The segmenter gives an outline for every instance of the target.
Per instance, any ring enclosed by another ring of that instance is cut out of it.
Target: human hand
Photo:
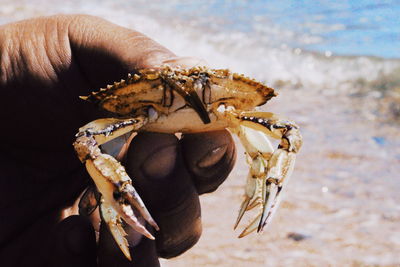
[[[82,101],[78,97],[125,77],[127,73],[143,68],[155,67],[165,63],[189,66],[194,60],[178,58],[171,52],[140,33],[114,25],[97,17],[68,15],[40,18],[0,26],[0,88],[3,98],[0,115],[3,125],[1,135],[3,141],[0,168],[2,172],[0,211],[3,217],[0,221],[0,266],[112,266],[158,266],[157,256],[168,257],[179,255],[192,246],[200,236],[201,230],[198,194],[215,190],[225,179],[232,168],[235,158],[235,148],[229,133],[222,131],[212,133],[186,135],[180,141],[173,135],[152,133],[140,134],[132,141],[125,164],[129,175],[134,178],[135,186],[161,229],[156,235],[156,241],[150,241],[131,231],[128,236],[132,249],[133,262],[128,262],[116,246],[105,227],[101,227],[98,250],[96,244],[92,222],[81,216],[67,216],[76,213],[70,208],[90,181],[83,164],[79,162],[72,147],[74,136],[79,127],[104,115],[93,106]]]

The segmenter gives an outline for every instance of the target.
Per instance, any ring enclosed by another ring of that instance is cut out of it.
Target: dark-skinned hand
[[[151,241],[128,229],[129,239],[133,261],[127,261],[116,245],[105,225],[101,224],[98,245],[95,238],[96,219],[76,215],[76,208],[71,208],[91,181],[83,165],[76,156],[72,146],[78,128],[95,119],[106,116],[89,103],[86,103],[78,98],[124,77],[128,74],[142,68],[155,68],[165,63],[190,67],[196,64],[192,58],[178,58],[170,51],[138,32],[118,26],[96,17],[81,15],[66,15],[33,19],[0,26],[0,88],[1,98],[0,115],[1,129],[0,191],[0,266],[159,266],[158,257],[170,258],[182,253],[194,245],[201,233],[199,194],[213,191],[225,180],[232,168],[235,158],[235,148],[229,133],[225,131],[185,135],[180,140],[171,134],[141,133],[134,138],[127,153],[125,165],[134,185],[160,227],[160,231],[155,233],[156,241]]]

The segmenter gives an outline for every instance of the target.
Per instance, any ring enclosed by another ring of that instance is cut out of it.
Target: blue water
[[[255,35],[264,35],[269,37],[268,45],[286,45],[293,48],[322,52],[326,54],[353,55],[365,55],[389,58],[400,58],[400,0],[392,0],[375,1],[371,0],[345,1],[284,0],[276,1],[259,0],[247,1],[211,1],[193,0],[189,1],[171,1],[167,4],[163,1],[156,1],[151,4],[146,2],[146,8],[152,7],[158,11],[158,15],[174,16],[194,24],[212,29],[233,32],[237,31]]]
[[[260,46],[298,49],[319,52],[326,55],[362,55],[389,58],[400,58],[400,0],[319,0],[281,0],[277,1],[265,0],[166,0],[93,0],[81,1],[71,0],[66,2],[60,1],[36,0],[52,12],[85,13],[99,15],[102,8],[111,14],[119,12],[122,17],[134,16],[134,14],[145,14],[154,19],[163,18],[165,22],[175,21],[186,28],[193,27],[201,28],[199,34],[208,34],[214,32],[232,34],[244,34]],[[19,0],[17,5],[21,5],[21,9],[11,10],[9,0],[0,0],[0,23],[7,22],[6,14],[15,14],[19,19],[18,13],[23,13],[27,6],[31,8],[38,6],[27,0]],[[39,15],[49,13],[41,8]]]

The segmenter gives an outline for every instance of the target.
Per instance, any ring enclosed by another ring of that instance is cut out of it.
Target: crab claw
[[[131,226],[134,230],[142,234],[148,238],[152,240],[154,240],[155,239],[153,235],[140,223],[138,219],[135,215],[131,206],[125,204],[121,204],[120,207],[119,212],[119,216],[121,216],[125,222]]]
[[[160,229],[145,206],[142,200],[133,186],[132,181],[126,172],[124,167],[113,157],[103,153],[98,146],[131,131],[141,128],[147,120],[141,117],[129,119],[100,119],[90,123],[81,128],[74,143],[74,147],[81,161],[85,163],[87,170],[101,195],[100,206],[102,217],[125,256],[130,259],[128,243],[125,237],[126,235],[122,227],[122,219],[135,230],[150,239],[154,239],[154,237],[137,218],[134,209],[151,225],[157,230]],[[95,205],[82,203],[82,207],[89,207],[88,214],[92,211]],[[81,209],[84,213],[87,210]]]
[[[240,238],[244,237],[253,232],[256,230],[259,224],[260,218],[261,218],[261,214],[260,214],[256,216],[251,223],[247,226],[246,227],[241,233],[238,237],[239,238]]]
[[[228,117],[232,125],[229,129],[238,135],[246,151],[250,167],[245,194],[245,199],[242,203],[234,228],[236,228],[241,220],[245,212],[255,207],[260,207],[260,211],[256,216],[245,228],[238,237],[243,237],[255,231],[261,232],[264,228],[270,222],[278,207],[282,196],[282,191],[289,179],[294,166],[296,154],[299,150],[302,144],[302,139],[298,130],[298,126],[291,122],[277,118],[274,114],[265,112],[238,112],[226,110],[224,114]],[[281,140],[278,147],[275,151],[267,137],[272,137]]]
[[[240,222],[245,212],[252,209],[260,204],[260,199],[257,192],[261,191],[262,184],[261,184],[259,179],[254,179],[251,174],[252,173],[249,173],[247,179],[245,194],[245,198],[242,203],[237,218],[236,222],[234,226],[234,229],[236,229]]]
[[[142,234],[148,238],[154,240],[154,237],[140,222],[133,211],[132,206],[136,208],[146,221],[150,223],[157,231],[159,228],[149,213],[143,202],[136,191],[133,187],[130,179],[126,173],[124,167],[111,156],[104,154],[99,154],[96,158],[86,161],[86,167],[102,196],[101,199],[100,208],[103,220],[105,221],[114,239],[126,257],[130,260],[129,247],[126,237],[125,239],[126,234],[122,227],[122,223],[121,218],[136,231]]]
[[[125,199],[138,210],[145,220],[159,232],[159,228],[157,224],[152,217],[146,207],[139,195],[135,189],[130,183],[126,183],[120,191],[121,192],[121,196]]]
[[[127,259],[131,261],[132,260],[129,249],[129,245],[127,239],[124,237],[127,235],[125,231],[122,226],[122,223],[118,214],[109,204],[103,201],[100,206],[100,214],[102,219],[106,222],[111,233],[114,239],[123,253]]]
[[[287,150],[279,149],[273,153],[273,155],[269,161],[268,167],[269,169],[267,176],[266,185],[266,192],[265,199],[267,200],[264,205],[261,219],[258,227],[257,232],[261,232],[266,225],[271,221],[273,216],[279,205],[282,198],[282,191],[290,179],[294,167],[295,161],[295,153],[286,151]]]
[[[148,222],[156,229],[160,229],[145,206],[142,200],[132,185],[131,180],[125,171],[124,167],[110,155],[104,154],[100,154],[95,159],[86,161],[86,166],[89,173],[94,181],[104,200],[109,205],[120,214],[127,223],[149,238],[154,239],[154,237],[138,222],[130,205],[134,206],[144,218]]]

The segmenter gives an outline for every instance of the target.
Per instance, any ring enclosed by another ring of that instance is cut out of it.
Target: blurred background
[[[202,238],[194,248],[178,258],[161,262],[165,266],[400,266],[400,27],[400,1],[376,1],[370,0],[348,1],[302,1],[290,0],[272,1],[258,0],[248,1],[220,0],[162,1],[128,0],[44,1],[0,0],[0,24],[32,17],[62,13],[85,13],[99,16],[121,25],[141,31],[181,56],[195,56],[205,59],[211,66],[225,68],[248,75],[276,88],[280,95],[262,108],[295,120],[301,127],[305,142],[290,183],[287,188],[285,198],[274,220],[262,236],[254,234],[242,239],[236,239],[239,232],[232,229],[242,197],[248,169],[240,145],[238,151],[238,162],[226,183],[214,193],[202,197],[204,229]]]

